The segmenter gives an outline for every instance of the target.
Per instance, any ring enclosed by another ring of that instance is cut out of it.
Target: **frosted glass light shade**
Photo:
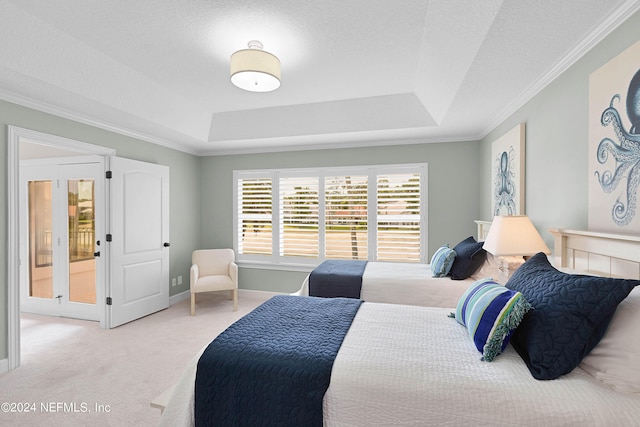
[[[230,74],[232,83],[236,86],[247,91],[260,92],[268,92],[277,89],[280,85],[281,72],[280,61],[276,56],[259,48],[252,48],[240,50],[232,54],[230,60]]]
[[[483,248],[495,256],[529,256],[534,255],[539,252],[550,254],[551,252],[527,216],[523,215],[519,216],[495,216],[493,220],[484,244]]]

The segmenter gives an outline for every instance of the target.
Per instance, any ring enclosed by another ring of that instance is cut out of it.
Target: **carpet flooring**
[[[238,311],[234,312],[227,293],[199,294],[195,317],[190,316],[189,299],[176,303],[167,309],[111,330],[102,330],[96,322],[26,314],[21,316],[21,367],[0,376],[0,426],[156,426],[160,419],[160,410],[150,406],[150,401],[176,382],[183,369],[195,353],[231,324],[266,300],[270,294],[240,290]]]

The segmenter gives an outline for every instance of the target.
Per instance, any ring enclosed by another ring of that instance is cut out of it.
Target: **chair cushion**
[[[205,276],[198,278],[192,293],[213,291],[224,290],[231,290],[237,288],[229,276],[225,275],[214,275],[212,276]]]

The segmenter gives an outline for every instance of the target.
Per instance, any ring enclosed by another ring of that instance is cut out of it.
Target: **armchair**
[[[235,262],[235,252],[231,249],[206,249],[193,251],[192,256],[192,265],[190,271],[191,315],[195,315],[195,311],[196,293],[218,291],[230,290],[230,299],[233,299],[234,311],[237,311],[238,268]]]

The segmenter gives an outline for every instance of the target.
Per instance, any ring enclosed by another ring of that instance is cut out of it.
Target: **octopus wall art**
[[[516,190],[514,166],[515,162],[515,152],[513,147],[511,146],[508,151],[501,152],[494,160],[494,215],[500,215],[505,208],[508,215],[516,215]]]
[[[626,100],[626,114],[631,125],[628,131],[624,128],[620,113],[616,107],[622,102],[620,94],[613,95],[608,107],[602,113],[600,121],[603,127],[611,126],[615,134],[615,140],[608,137],[601,139],[597,147],[596,159],[602,165],[608,162],[610,155],[614,161],[612,168],[594,172],[603,193],[611,193],[619,189],[620,195],[611,208],[611,219],[618,227],[627,226],[636,215],[637,201],[640,182],[640,69],[638,69],[629,84]]]
[[[589,110],[588,127],[589,131],[588,154],[588,228],[591,231],[636,234],[640,235],[640,218],[638,202],[640,191],[640,40],[636,42],[592,72],[589,77]]]
[[[524,215],[524,155],[525,123],[520,123],[492,143],[492,163],[491,168],[492,184],[492,210],[494,216],[503,215]]]

